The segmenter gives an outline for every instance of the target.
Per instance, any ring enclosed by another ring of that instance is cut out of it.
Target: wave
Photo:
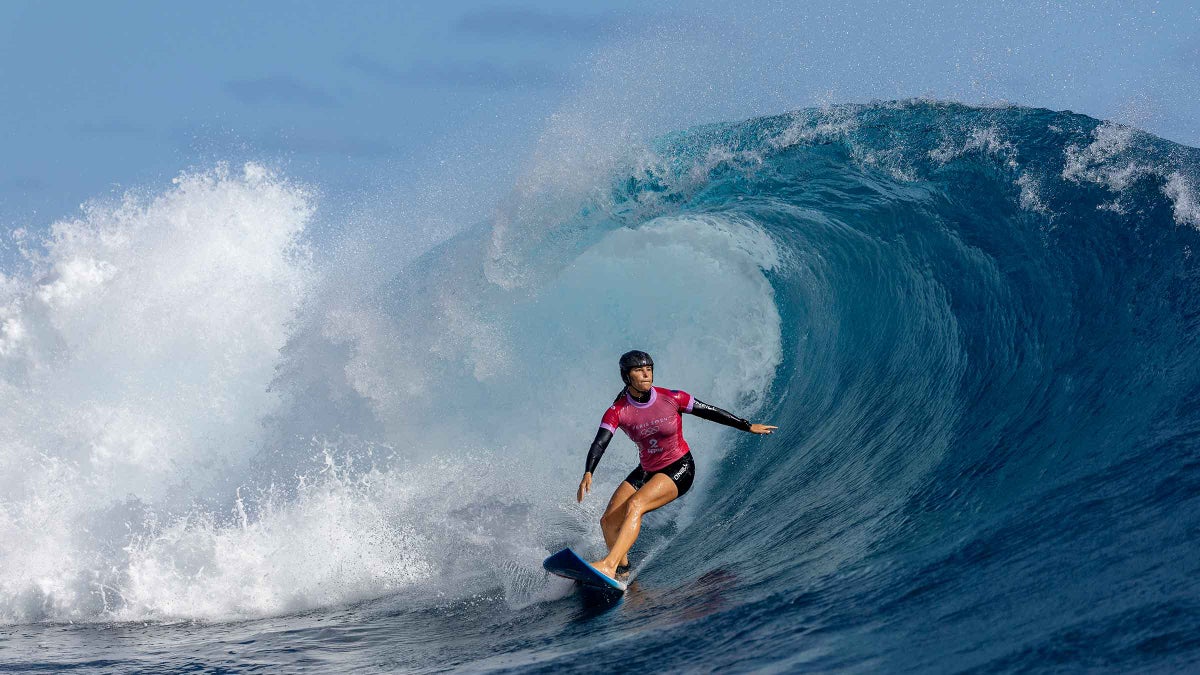
[[[601,465],[597,495],[580,506],[570,499],[598,415],[617,388],[615,357],[632,346],[655,354],[659,382],[781,427],[773,438],[747,438],[692,420],[687,432],[699,462],[699,488],[648,532],[640,581],[682,589],[679,602],[663,602],[652,639],[628,625],[610,629],[637,655],[691,630],[730,627],[757,646],[754,662],[737,650],[697,650],[705,665],[886,663],[898,669],[936,662],[1017,669],[1072,656],[1082,643],[1127,666],[1178,657],[1187,616],[1199,487],[1196,345],[1200,151],[1070,112],[909,101],[823,108],[673,133],[593,164],[544,156],[490,221],[397,262],[316,249],[305,239],[315,195],[256,165],[183,176],[163,195],[92,207],[27,247],[26,265],[0,279],[3,469],[0,517],[0,550],[0,618],[8,622],[202,619],[222,621],[333,606],[375,597],[462,597],[499,587],[512,608],[555,599],[565,591],[542,578],[539,560],[563,543],[596,549],[601,504],[634,459],[632,450],[615,447]],[[697,616],[694,600],[716,577],[724,608]],[[367,264],[396,273],[384,283],[364,285],[346,270]],[[822,647],[796,653],[795,633],[807,630]]]

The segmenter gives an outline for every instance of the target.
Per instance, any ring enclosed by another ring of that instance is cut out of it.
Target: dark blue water
[[[523,201],[409,264],[371,297],[404,355],[436,372],[455,404],[336,392],[344,368],[290,376],[319,350],[342,367],[367,345],[294,325],[273,386],[292,393],[291,406],[269,418],[280,428],[306,436],[337,425],[392,442],[389,458],[346,470],[335,486],[370,504],[389,503],[358,479],[411,488],[412,499],[395,508],[423,571],[413,580],[322,595],[309,589],[306,567],[286,570],[301,601],[241,617],[235,605],[195,612],[157,602],[154,591],[99,609],[8,611],[0,659],[6,670],[165,671],[539,671],[1182,672],[1200,668],[1200,264],[1200,151],[1070,112],[912,102],[811,110],[671,134],[583,192],[541,196],[538,210]],[[656,356],[659,381],[781,428],[768,439],[704,429],[700,420],[685,420],[703,479],[685,501],[648,517],[634,556],[637,577],[618,603],[583,595],[539,571],[538,558],[564,544],[599,546],[593,519],[630,461],[611,451],[599,470],[605,477],[586,508],[570,505],[589,439],[614,385],[615,355],[636,346]],[[437,414],[510,450],[432,470],[419,463],[442,447],[487,446],[466,432],[420,443],[406,441],[404,420]],[[325,535],[310,548],[394,546],[347,526],[349,544]],[[145,556],[129,555],[111,579],[130,598]],[[262,523],[307,498],[300,489],[247,516]],[[567,428],[530,423],[525,401],[552,420],[568,414]],[[538,398],[542,377],[583,389]]]

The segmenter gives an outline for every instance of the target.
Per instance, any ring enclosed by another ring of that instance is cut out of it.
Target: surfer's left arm
[[[738,417],[727,411],[703,402],[693,397],[690,410],[684,410],[698,417],[755,434],[766,435],[770,434],[778,427],[754,423]]]

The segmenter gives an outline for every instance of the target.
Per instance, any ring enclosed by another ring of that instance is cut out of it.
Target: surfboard
[[[623,593],[626,589],[626,584],[612,579],[602,574],[569,547],[545,559],[542,566],[549,572],[558,576],[576,580],[587,586],[619,593]]]

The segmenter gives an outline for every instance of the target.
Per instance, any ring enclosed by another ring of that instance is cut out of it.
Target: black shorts
[[[678,490],[678,497],[682,497],[691,487],[695,476],[695,466],[692,456],[689,452],[678,460],[664,468],[654,471],[647,471],[639,465],[624,479],[636,489],[641,489],[654,474],[665,474],[673,480]]]

